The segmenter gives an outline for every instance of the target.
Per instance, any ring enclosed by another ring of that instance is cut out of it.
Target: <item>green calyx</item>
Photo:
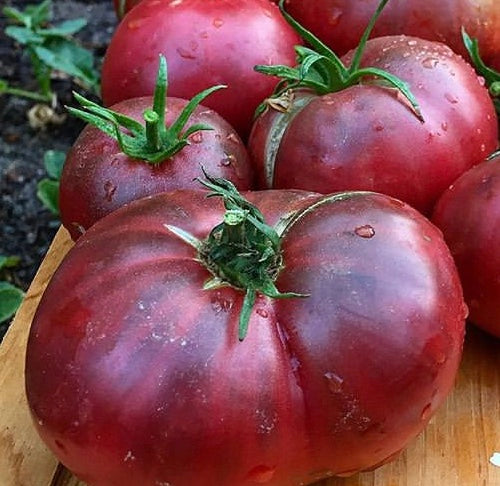
[[[500,73],[497,71],[487,66],[482,59],[480,53],[477,39],[472,39],[462,26],[462,38],[465,46],[479,75],[483,77],[489,90],[490,95],[492,98],[497,114],[500,115]]]
[[[164,56],[160,55],[159,67],[154,94],[152,108],[143,111],[144,124],[122,114],[101,106],[76,93],[73,94],[84,110],[68,107],[68,111],[73,115],[93,125],[117,141],[123,153],[132,158],[141,160],[154,165],[158,164],[170,158],[190,143],[188,139],[194,132],[213,129],[205,124],[195,124],[183,130],[190,116],[201,102],[212,93],[227,86],[219,85],[207,89],[198,94],[190,100],[176,120],[170,126],[166,126],[165,121],[167,85],[167,64]]]
[[[306,297],[306,295],[291,292],[281,293],[276,287],[274,282],[283,266],[280,237],[274,228],[267,225],[262,214],[257,208],[242,197],[232,183],[224,179],[210,177],[205,173],[206,180],[197,180],[210,190],[208,197],[222,197],[226,211],[222,222],[214,227],[206,239],[201,241],[179,228],[167,224],[167,228],[197,250],[199,259],[214,276],[204,284],[204,289],[208,290],[229,285],[246,292],[239,320],[239,339],[243,340],[247,333],[249,321],[256,297],[257,292],[272,298]]]
[[[378,6],[367,27],[353,56],[352,61],[349,66],[345,66],[341,59],[327,46],[319,39],[293,19],[284,9],[284,0],[280,0],[279,7],[285,19],[311,48],[302,46],[295,46],[297,58],[297,67],[291,67],[283,65],[268,66],[258,65],[254,67],[255,71],[268,75],[275,76],[281,79],[274,92],[273,98],[278,98],[290,89],[307,88],[320,95],[336,92],[360,83],[361,78],[369,77],[381,80],[385,84],[398,89],[408,101],[418,119],[424,121],[417,100],[411,92],[408,84],[390,73],[375,67],[360,68],[362,55],[369,37],[378,17],[389,0],[382,0]],[[260,112],[264,110],[261,105],[256,111]]]

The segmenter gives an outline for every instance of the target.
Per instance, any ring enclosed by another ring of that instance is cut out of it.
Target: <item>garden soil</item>
[[[43,128],[33,128],[28,121],[28,113],[36,103],[25,99],[7,95],[0,95],[0,255],[19,257],[20,263],[13,268],[1,270],[0,280],[7,280],[26,291],[30,284],[59,226],[59,221],[37,198],[37,183],[46,176],[42,155],[48,150],[59,150],[67,152],[83,127],[83,122],[67,116],[63,123],[47,125]],[[53,0],[53,22],[84,17],[89,24],[76,36],[84,46],[94,51],[98,69],[117,22],[111,0]],[[28,57],[19,45],[3,33],[7,23],[6,17],[0,12],[0,78],[5,80],[13,87],[35,91],[37,87]],[[57,94],[56,115],[65,115],[64,105],[75,105],[71,95],[73,90],[89,96],[80,86],[56,72],[52,87]],[[11,6],[22,10],[27,4],[40,3],[36,0],[0,0],[0,7]],[[9,322],[4,322],[0,327],[0,342],[8,327]]]

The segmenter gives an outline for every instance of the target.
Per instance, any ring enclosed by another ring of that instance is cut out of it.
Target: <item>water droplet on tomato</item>
[[[127,23],[127,27],[131,30],[136,30],[144,24],[147,19],[145,18],[137,18],[139,19],[134,19],[130,21]]]
[[[363,238],[371,238],[375,235],[375,231],[373,227],[372,226],[367,224],[356,228],[354,231],[357,235]]]
[[[267,310],[260,308],[259,307],[256,311],[258,315],[259,315],[264,318],[268,318],[269,316],[269,314]]]
[[[196,132],[192,135],[191,135],[190,139],[192,142],[197,144],[202,142],[203,140],[203,135],[201,131],[197,131],[199,132]]]
[[[329,390],[333,393],[341,393],[343,389],[344,382],[343,378],[332,372],[327,372],[323,375],[327,381],[328,386]]]
[[[111,181],[107,181],[104,183],[105,199],[110,202],[111,202],[112,199],[114,194],[115,193],[117,188],[116,187]]]
[[[232,142],[234,143],[238,143],[239,141],[238,136],[233,132],[232,132],[228,134],[226,138],[227,140]]]
[[[445,99],[451,103],[454,104],[458,103],[458,101],[459,101],[457,97],[450,93],[445,93]]]
[[[412,39],[413,40],[408,40],[407,45],[410,46],[415,46],[417,43],[417,41]]]
[[[446,132],[448,129],[448,123],[446,122],[442,122],[441,125],[442,130]]]
[[[226,167],[229,166],[236,161],[236,157],[234,155],[225,153],[225,158],[221,160],[221,165]]]
[[[224,298],[219,294],[217,294],[212,298],[211,303],[212,308],[216,313],[223,312],[227,312],[232,308],[233,304],[231,300]]]
[[[208,38],[209,36],[208,32],[206,31],[204,31],[200,33],[200,37],[204,39]]]
[[[254,483],[263,484],[271,481],[276,471],[276,467],[272,467],[264,465],[259,465],[248,471],[247,478]]]
[[[432,414],[432,408],[431,403],[428,403],[423,409],[421,413],[421,420],[424,421],[428,421],[430,418]]]
[[[60,451],[66,451],[66,448],[64,444],[60,441],[56,439],[55,441],[55,445],[60,449],[62,450]]]
[[[384,130],[384,126],[380,124],[375,124],[377,125],[373,125],[375,126],[373,127],[376,132],[380,132]]]
[[[335,8],[334,6],[331,11],[328,19],[328,23],[332,26],[336,26],[339,22],[343,14],[343,11],[339,8]]]
[[[223,25],[224,21],[223,20],[219,18],[215,18],[212,23],[214,27],[219,28]]]
[[[432,57],[427,57],[422,61],[422,65],[424,68],[431,69],[435,67],[436,67],[439,62],[440,61],[436,58]]]
[[[480,76],[478,76],[478,80],[480,85],[483,86],[484,86],[486,82],[484,77]]]
[[[194,53],[188,50],[181,47],[178,47],[176,50],[181,57],[185,59],[196,59],[196,57]]]

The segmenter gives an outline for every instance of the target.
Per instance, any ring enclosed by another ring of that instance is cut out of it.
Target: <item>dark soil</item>
[[[16,267],[2,272],[0,279],[10,281],[22,289],[27,290],[59,226],[59,221],[42,204],[37,197],[37,182],[46,176],[42,157],[48,149],[67,151],[83,127],[82,121],[68,117],[62,125],[49,124],[45,129],[33,129],[28,122],[27,113],[35,102],[6,95],[0,97],[0,255],[14,255],[20,257],[20,263]],[[88,20],[88,24],[77,36],[84,46],[94,51],[98,68],[117,22],[111,0],[53,0],[54,22],[83,17]],[[23,89],[36,90],[36,85],[29,60],[20,47],[3,33],[7,22],[5,16],[0,13],[0,78],[7,80],[10,85]],[[57,93],[59,113],[64,113],[64,105],[73,104],[71,90],[76,90],[86,95],[90,95],[68,79],[54,79],[53,89]],[[1,6],[7,5],[22,9],[28,4],[39,3],[38,0],[6,0]],[[7,322],[0,325],[0,342],[8,326]]]

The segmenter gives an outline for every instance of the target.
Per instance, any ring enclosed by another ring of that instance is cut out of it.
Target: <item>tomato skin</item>
[[[456,262],[463,286],[466,302],[469,308],[471,321],[495,336],[500,338],[500,247],[498,243],[498,229],[500,225],[500,156],[478,165],[466,172],[445,191],[439,200],[433,214],[433,221],[440,228]]]
[[[441,193],[462,173],[482,160],[497,147],[498,129],[493,105],[486,89],[470,65],[443,45],[406,36],[391,36],[368,41],[361,65],[382,68],[406,81],[418,102],[425,122],[419,121],[406,102],[392,90],[371,84],[359,84],[335,93],[309,98],[303,107],[288,114],[275,114],[271,108],[255,122],[248,145],[261,184],[267,178],[264,187],[283,188],[296,188],[327,193],[344,190],[371,190],[385,193],[404,201],[428,215]],[[285,127],[282,134],[275,136],[275,128],[280,122]],[[294,104],[304,99],[304,93],[297,93]],[[350,52],[344,59],[348,65],[352,56]],[[261,172],[270,173],[272,177],[263,177]],[[271,148],[277,153],[274,161]]]
[[[277,7],[268,0],[183,0],[145,0],[131,10],[117,28],[106,53],[102,70],[102,96],[105,104],[110,105],[127,98],[153,94],[158,54],[163,53],[167,59],[169,70],[169,95],[189,99],[206,88],[218,84],[227,84],[229,88],[213,95],[204,103],[216,111],[235,127],[242,137],[247,137],[252,122],[254,111],[260,102],[272,93],[277,80],[253,71],[253,67],[258,64],[295,64],[294,46],[300,43],[300,39],[282,17]]]
[[[495,59],[500,60],[500,5],[497,0],[390,0],[374,26],[372,37],[403,34],[446,43],[456,52],[468,58],[461,36],[461,27],[464,26],[469,35],[478,39],[481,52],[487,62],[491,62]],[[379,0],[317,0],[313,2],[305,0],[287,0],[285,5],[287,10],[293,17],[317,36],[336,52],[341,55],[356,47],[371,17],[379,4]]]
[[[136,201],[102,219],[79,239],[51,280],[35,316],[28,343],[26,366],[26,392],[39,434],[60,460],[90,486],[130,486],[169,483],[179,486],[241,486],[264,482],[273,486],[308,483],[326,476],[369,468],[390,457],[420,431],[451,388],[461,354],[464,326],[464,306],[458,276],[452,259],[439,231],[417,212],[396,200],[377,194],[350,194],[333,199],[296,191],[265,191],[246,195],[263,212],[269,225],[308,207],[283,236],[284,267],[277,282],[278,289],[311,293],[310,297],[274,300],[260,296],[253,310],[246,339],[238,342],[238,319],[244,293],[229,287],[207,291],[201,290],[210,273],[194,259],[194,250],[171,234],[163,225],[171,223],[202,239],[223,216],[222,202],[195,191],[174,191]]]
[[[253,186],[253,174],[245,146],[232,127],[215,112],[203,106],[198,106],[188,121],[186,128],[199,122],[211,126],[213,130],[197,132],[190,137],[190,144],[172,157],[158,165],[154,165],[134,159],[124,154],[116,141],[92,125],[85,127],[69,152],[64,167],[60,185],[60,209],[62,222],[75,240],[94,223],[108,213],[133,200],[156,193],[180,188],[199,187],[193,179],[202,175],[201,167],[214,176],[228,178],[242,191]],[[143,111],[153,105],[152,97],[143,97],[124,101],[111,108],[143,123]],[[167,101],[166,124],[171,126],[188,102],[185,100],[169,97]]]

